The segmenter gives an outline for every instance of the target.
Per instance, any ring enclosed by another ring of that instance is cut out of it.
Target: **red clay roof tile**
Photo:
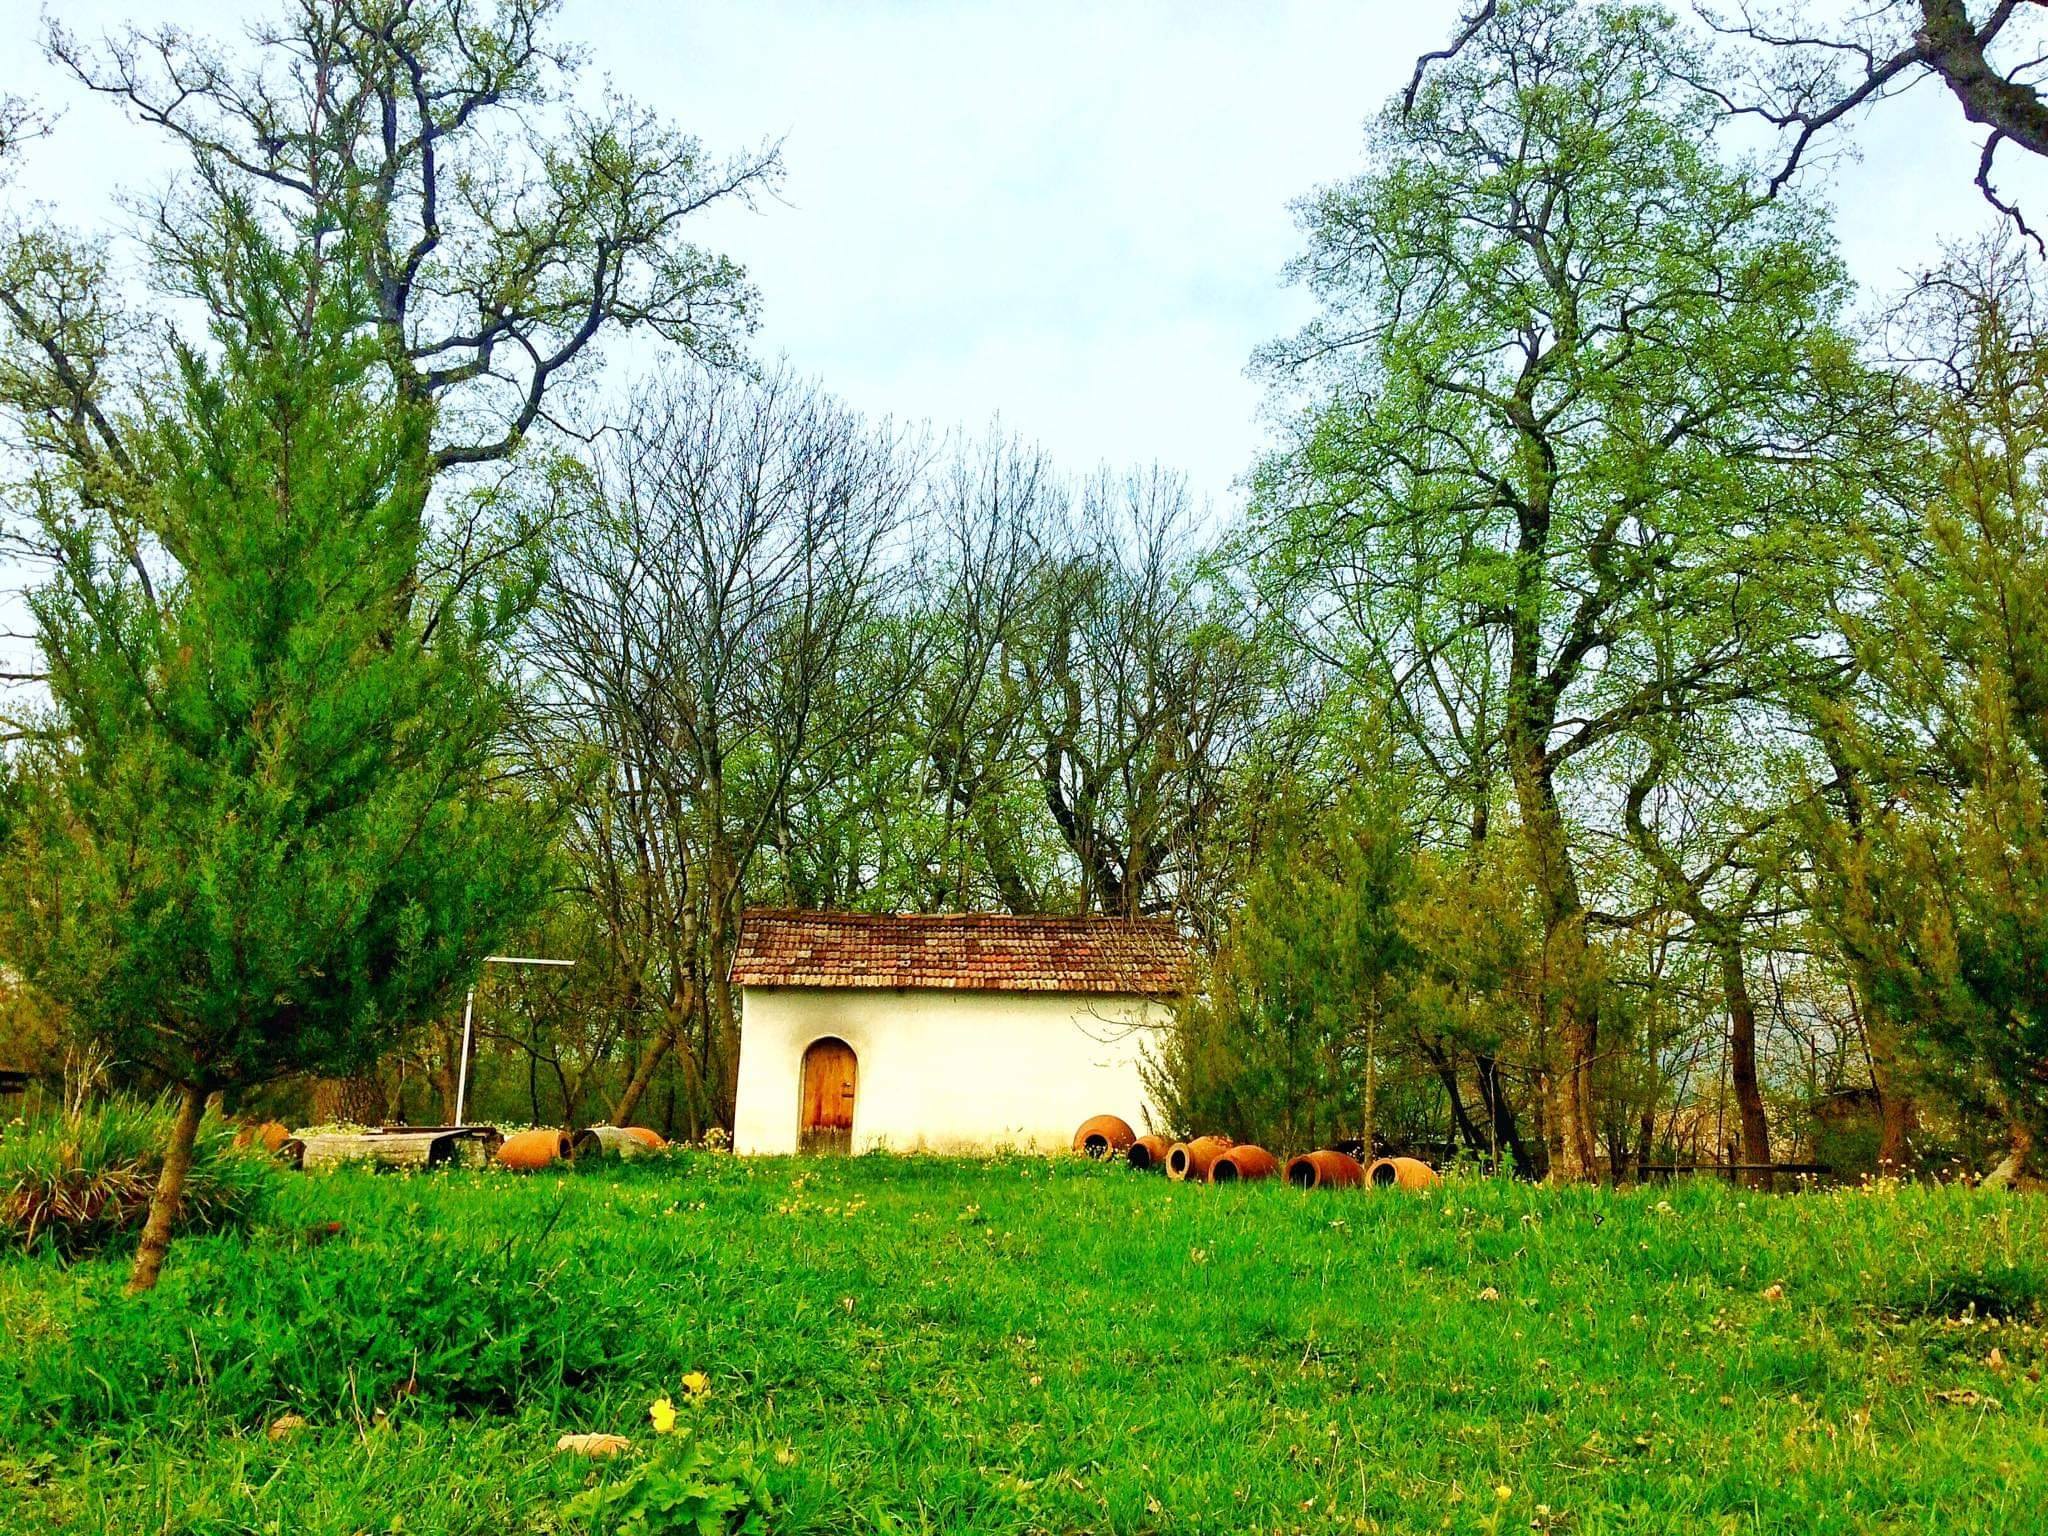
[[[746,913],[731,975],[733,985],[886,988],[941,988],[1170,996],[1186,990],[1191,963],[1190,947],[1169,919],[1078,918],[989,914],[927,915],[755,910]]]

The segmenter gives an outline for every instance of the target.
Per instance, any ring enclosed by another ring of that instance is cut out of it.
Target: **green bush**
[[[324,1420],[397,1408],[428,1415],[499,1415],[536,1400],[552,1402],[639,1363],[652,1322],[640,1288],[595,1276],[584,1256],[566,1248],[543,1215],[504,1238],[457,1223],[388,1244],[341,1240],[310,1244],[296,1232],[281,1251],[195,1243],[181,1250],[158,1291],[139,1297],[105,1293],[90,1304],[90,1325],[70,1329],[67,1344],[24,1357],[12,1389],[0,1384],[0,1425],[14,1415],[40,1435],[100,1435],[143,1423],[165,1432],[207,1417],[257,1429],[283,1410]]]
[[[70,1260],[132,1242],[141,1230],[159,1174],[173,1111],[168,1103],[111,1097],[78,1113],[36,1122],[0,1136],[0,1242],[28,1251],[48,1250]],[[276,1168],[265,1155],[235,1149],[230,1126],[210,1114],[201,1126],[181,1205],[180,1231],[213,1232],[246,1228],[261,1212],[275,1186]]]

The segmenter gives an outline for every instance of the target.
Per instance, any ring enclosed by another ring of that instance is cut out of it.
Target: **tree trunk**
[[[674,999],[665,1007],[661,1024],[654,1038],[642,1052],[628,1081],[611,1107],[610,1118],[612,1124],[622,1126],[629,1124],[662,1063],[675,1047],[695,1005],[695,987],[693,982],[681,997]]]
[[[1375,1155],[1377,1081],[1376,1076],[1376,1039],[1379,1008],[1376,1001],[1368,1007],[1365,1043],[1365,1068],[1362,1141],[1366,1160],[1370,1161]]]
[[[1909,1178],[1913,1168],[1910,1138],[1917,1129],[1917,1108],[1911,1095],[1897,1089],[1880,1087],[1881,1120],[1880,1142],[1877,1157],[1879,1174],[1886,1177]]]
[[[1740,942],[1729,936],[1715,944],[1730,1024],[1730,1061],[1731,1083],[1738,1107],[1740,1160],[1754,1165],[1770,1162],[1768,1124],[1757,1069],[1757,1014],[1748,985]],[[1754,1188],[1769,1189],[1773,1177],[1767,1172],[1753,1172],[1745,1180]]]
[[[1919,0],[1922,23],[1916,40],[1929,67],[1938,74],[1962,107],[1966,117],[1993,130],[1991,146],[2002,136],[2038,156],[2048,156],[2048,107],[2033,86],[2020,78],[2021,70],[1990,62],[1986,53],[1987,33],[1995,34],[1995,28],[1980,29],[1963,0]],[[1990,148],[1985,149],[1985,169],[1988,173]]]
[[[1903,1086],[1890,1029],[1875,1015],[1866,995],[1863,1008],[1866,1040],[1873,1080],[1880,1102],[1881,1128],[1877,1159],[1879,1176],[1902,1178],[1910,1177],[1914,1167],[1910,1139],[1918,1129],[1917,1108],[1912,1094]]]
[[[456,1123],[458,1089],[462,1086],[459,1080],[462,1034],[459,1023],[451,1026],[445,1024],[435,1027],[434,1036],[439,1046],[431,1071],[438,1104],[438,1123],[448,1125]]]
[[[1502,1153],[1506,1154],[1516,1173],[1524,1177],[1535,1177],[1542,1171],[1533,1166],[1520,1134],[1517,1119],[1512,1106],[1506,1102],[1497,1058],[1490,1054],[1474,1052],[1475,1073],[1481,1097],[1489,1116],[1489,1135],[1497,1173]]]
[[[1590,1001],[1577,995],[1578,983],[1572,980],[1561,995],[1554,1019],[1555,1036],[1562,1059],[1556,1071],[1556,1140],[1562,1162],[1552,1166],[1547,1177],[1558,1181],[1584,1181],[1597,1176],[1597,1120],[1593,1075],[1598,1040],[1597,1013]],[[1584,951],[1583,932],[1573,927],[1564,944],[1565,964],[1576,971]]]
[[[388,1105],[384,1085],[375,1071],[355,1076],[316,1078],[313,1083],[312,1102],[314,1120],[322,1124],[350,1124],[372,1127],[382,1125],[388,1117]]]
[[[712,1049],[708,1056],[713,1066],[713,1088],[709,1112],[718,1123],[730,1126],[735,1113],[737,1067],[740,1027],[730,986],[721,973],[713,976],[710,988]],[[720,964],[729,962],[729,954]]]
[[[1598,1048],[1598,1011],[1587,984],[1589,960],[1584,911],[1544,743],[1548,720],[1521,720],[1512,748],[1514,785],[1530,854],[1530,865],[1544,917],[1545,1002],[1548,1018],[1550,1129],[1554,1151],[1546,1177],[1554,1181],[1586,1181],[1598,1176],[1598,1124],[1592,1075]]]
[[[1449,1055],[1439,1044],[1433,1044],[1424,1036],[1417,1039],[1446,1094],[1453,1131],[1469,1151],[1483,1155],[1488,1151],[1487,1137],[1473,1120],[1464,1102],[1457,1072]]]
[[[629,1124],[652,1081],[658,1068],[674,1045],[673,1030],[664,1027],[642,1053],[632,1075],[611,1107],[610,1122],[621,1126]]]
[[[1850,994],[1871,1066],[1872,1082],[1880,1100],[1881,1128],[1877,1161],[1879,1176],[1906,1177],[1911,1171],[1910,1137],[1917,1128],[1916,1106],[1910,1093],[1904,1088],[1897,1061],[1896,1040],[1877,1002],[1869,967],[1855,944],[1842,946],[1851,984]],[[1857,787],[1857,772],[1825,710],[1814,716],[1820,742],[1842,788],[1841,817],[1859,854],[1867,847]]]
[[[206,1098],[206,1089],[194,1084],[181,1085],[178,1109],[127,1287],[129,1295],[154,1289],[158,1282],[180,1206]]]
[[[1988,1189],[2007,1189],[2026,1174],[2034,1143],[2032,1133],[2025,1126],[2016,1122],[2011,1126],[2009,1149],[2005,1157],[1982,1179],[1980,1188]]]

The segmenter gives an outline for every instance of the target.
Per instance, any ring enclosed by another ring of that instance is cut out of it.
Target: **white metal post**
[[[454,1123],[459,1126],[465,1125],[466,1083],[471,1050],[474,991],[473,985],[466,993],[458,1081],[458,1092],[454,1118]]]

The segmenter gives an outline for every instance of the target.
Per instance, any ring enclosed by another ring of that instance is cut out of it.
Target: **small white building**
[[[1190,950],[1170,920],[966,915],[887,915],[757,911],[746,914],[731,976],[741,998],[741,1038],[734,1139],[739,1153],[784,1154],[802,1151],[1065,1149],[1081,1121],[1095,1114],[1116,1113],[1144,1133],[1151,1114],[1140,1063],[1189,981]]]

